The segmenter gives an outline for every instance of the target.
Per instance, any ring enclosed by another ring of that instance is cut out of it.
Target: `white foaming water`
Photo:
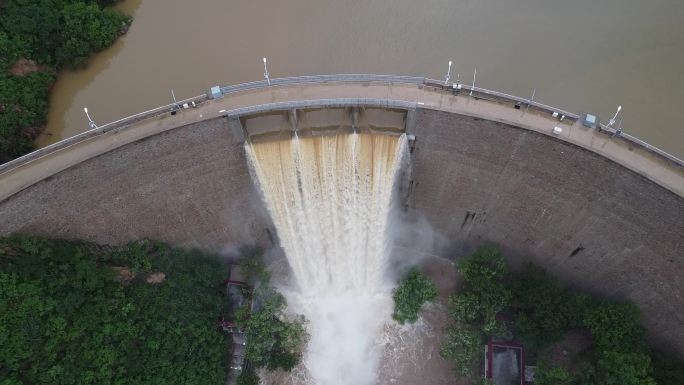
[[[391,286],[386,278],[389,248],[386,229],[395,176],[407,151],[405,135],[398,136],[361,134],[347,134],[247,144],[246,149],[252,170],[257,178],[298,287],[286,295],[294,311],[303,313],[309,321],[310,340],[305,355],[305,365],[314,381],[320,385],[354,384],[363,385],[375,383],[378,352],[375,342],[391,312]]]

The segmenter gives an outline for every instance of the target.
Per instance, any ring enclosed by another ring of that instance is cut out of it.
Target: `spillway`
[[[391,310],[391,287],[386,278],[389,244],[387,226],[396,177],[403,160],[408,154],[405,135],[383,135],[364,133],[335,134],[246,144],[246,150],[253,175],[260,188],[293,274],[296,287],[288,296],[290,305],[307,317],[311,336],[304,359],[305,366],[314,382],[319,385],[338,384],[372,384],[375,380],[378,353],[374,343]]]

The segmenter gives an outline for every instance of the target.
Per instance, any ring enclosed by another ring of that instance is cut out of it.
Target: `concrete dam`
[[[155,109],[93,129],[0,166],[0,234],[24,233],[118,244],[145,237],[221,253],[227,246],[248,243],[279,246],[278,235],[251,177],[244,141],[266,142],[298,135],[314,137],[342,131],[407,136],[411,163],[399,190],[403,210],[424,220],[448,242],[428,250],[415,251],[455,260],[485,243],[498,243],[515,266],[528,260],[537,263],[569,285],[612,298],[633,300],[640,307],[645,326],[655,344],[673,348],[684,358],[684,192],[684,166],[680,160],[627,135],[618,135],[608,126],[592,129],[582,126],[577,115],[528,100],[483,89],[409,77],[352,75],[276,79],[227,87],[179,103]]]

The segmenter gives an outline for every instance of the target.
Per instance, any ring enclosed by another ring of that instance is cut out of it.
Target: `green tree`
[[[61,44],[57,49],[55,55],[58,63],[64,65],[83,65],[91,53],[100,51],[113,43],[122,27],[126,25],[128,19],[119,13],[106,9],[102,9],[96,4],[88,4],[80,2],[74,2],[64,6],[62,13],[63,24],[60,29],[61,35]]]
[[[14,157],[21,156],[33,148],[32,140],[36,134],[31,129],[42,124],[47,111],[47,105],[48,91],[55,78],[54,71],[46,72],[33,72],[20,77],[9,75],[5,73],[0,74],[0,162],[6,161]]]
[[[262,283],[269,283],[271,276],[262,260],[262,251],[259,247],[253,246],[245,246],[240,248],[240,255],[241,257],[239,265],[241,269],[247,276],[248,281],[254,285]]]
[[[479,248],[472,254],[461,261],[458,265],[459,272],[463,275],[465,282],[474,287],[482,287],[487,285],[492,282],[500,281],[507,277],[508,273],[508,268],[505,260],[497,246],[487,245]]]
[[[489,334],[499,334],[506,330],[504,326],[496,320],[496,314],[508,306],[512,297],[511,290],[505,285],[504,280],[509,275],[505,260],[498,249],[493,246],[483,246],[459,263],[458,268],[464,278],[464,286],[461,292],[450,297],[450,314],[460,322],[483,325],[483,330]]]
[[[412,267],[400,282],[398,287],[394,291],[393,295],[394,303],[394,307],[393,318],[403,325],[406,322],[413,323],[418,319],[418,315],[423,304],[434,300],[437,296],[437,289],[433,282],[416,269]]]
[[[224,269],[219,259],[196,252],[171,249],[155,242],[145,241],[115,248],[86,243],[19,236],[0,239],[0,384],[45,384],[222,384],[225,379],[228,344],[227,336],[215,328],[215,317],[222,312],[225,300],[223,293],[217,289],[225,277]],[[114,268],[126,267],[127,256],[140,254],[143,249],[151,264],[150,271],[160,271],[166,274],[165,280],[154,284],[146,282],[147,272],[140,271],[134,280],[122,280]]]
[[[260,380],[258,375],[252,370],[243,370],[238,376],[236,384],[239,385],[259,385]]]
[[[684,384],[684,364],[673,355],[668,353],[656,350],[652,352],[653,376],[658,384]]]
[[[459,373],[467,375],[479,356],[483,336],[501,334],[505,329],[496,319],[496,315],[503,310],[509,314],[514,314],[514,336],[524,344],[528,358],[544,354],[543,348],[567,335],[572,329],[587,329],[593,335],[594,345],[584,350],[573,365],[582,368],[571,372],[561,367],[548,367],[542,362],[538,367],[536,382],[540,385],[548,384],[559,385],[579,384],[586,385],[644,385],[684,383],[684,365],[675,358],[659,352],[652,352],[647,347],[644,330],[639,321],[640,315],[638,309],[634,303],[595,299],[586,294],[572,291],[564,287],[542,269],[531,264],[526,265],[517,275],[509,276],[505,261],[498,250],[493,247],[483,247],[461,261],[459,270],[463,276],[463,286],[460,292],[450,297],[450,313],[454,322],[448,328],[441,352],[443,357],[453,360]]]
[[[648,355],[641,353],[606,351],[601,356],[598,361],[596,373],[596,385],[656,385],[655,380],[651,377],[652,369],[650,357]]]
[[[538,365],[535,374],[535,385],[571,385],[574,380],[572,375],[565,368],[557,366],[550,367],[542,363],[543,364]]]
[[[440,354],[443,358],[453,362],[457,371],[460,375],[469,376],[471,375],[474,367],[483,351],[483,344],[481,334],[473,327],[467,325],[457,324],[448,327],[445,339],[440,350]]]
[[[530,318],[527,313],[522,311],[517,313],[513,329],[516,338],[528,349],[536,351],[544,347],[546,343],[541,335],[541,329],[534,319]]]
[[[128,27],[131,18],[106,8],[101,8],[94,0],[0,0],[0,164],[25,154],[33,149],[33,141],[44,128],[48,106],[49,90],[55,80],[56,71],[65,66],[83,66],[90,55],[107,47]],[[19,59],[31,60],[39,64],[38,71],[26,73],[9,71]],[[106,5],[113,4],[115,0],[105,0],[98,3]]]
[[[270,370],[281,369],[290,372],[301,360],[303,346],[307,336],[303,326],[304,320],[300,318],[290,320],[285,316],[284,311],[286,304],[286,299],[269,284],[270,275],[261,260],[261,252],[258,248],[248,247],[241,250],[243,258],[240,265],[249,277],[249,281],[254,283],[254,294],[253,299],[257,305],[254,311],[245,307],[234,314],[236,320],[246,333],[248,341],[245,356],[255,367],[265,367]],[[245,306],[250,306],[246,302]]]
[[[542,269],[532,264],[527,264],[512,280],[511,285],[513,302],[512,307],[519,313],[515,325],[516,335],[524,341],[529,347],[542,348],[561,339],[569,329],[582,327],[586,311],[594,305],[589,296],[571,292],[565,288],[554,278],[550,276]]]
[[[612,351],[633,351],[636,349],[643,349],[643,345],[644,330],[639,321],[639,311],[635,304],[626,302],[622,303],[607,301],[601,301],[586,312],[584,319],[585,326],[590,330],[595,339],[598,346],[601,350]]]

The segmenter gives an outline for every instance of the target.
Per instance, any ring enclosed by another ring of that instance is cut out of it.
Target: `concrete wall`
[[[487,242],[499,243],[515,262],[534,261],[574,286],[607,296],[633,300],[642,308],[644,322],[657,342],[675,347],[684,357],[684,217],[684,199],[646,179],[596,154],[545,135],[495,122],[448,113],[420,110],[417,117],[416,148],[413,154],[413,185],[409,204],[426,218],[436,231],[450,239],[450,248],[440,251],[443,256],[456,258]]]
[[[195,247],[216,251],[235,243],[256,242],[266,246],[271,244],[266,229],[272,226],[259,195],[253,184],[247,167],[243,145],[233,140],[224,118],[216,118],[165,132],[125,146],[83,162],[34,185],[0,203],[0,234],[22,232],[58,237],[87,239],[99,242],[117,244],[144,237],[161,240],[185,247]]]
[[[657,342],[675,347],[684,357],[684,288],[684,199],[631,171],[593,153],[545,135],[499,123],[439,111],[418,110],[416,120],[416,147],[413,156],[413,182],[409,204],[451,242],[440,254],[455,259],[484,242],[499,242],[516,263],[530,258],[576,286],[604,295],[635,300],[644,312],[644,320]],[[271,241],[266,229],[272,227],[249,175],[242,146],[233,139],[224,119],[217,118],[173,129],[124,146],[71,167],[0,202],[0,235],[21,232],[71,238],[83,238],[105,243],[120,243],[147,236],[181,246],[220,251],[231,244],[257,242],[268,247]]]

